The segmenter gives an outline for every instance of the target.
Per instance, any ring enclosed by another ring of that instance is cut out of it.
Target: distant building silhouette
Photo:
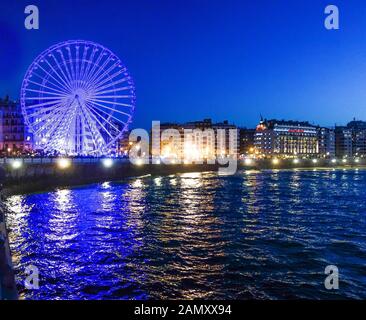
[[[12,156],[26,154],[30,153],[32,150],[32,135],[28,131],[24,123],[24,120],[19,103],[15,101],[12,101],[8,96],[3,99],[0,99],[0,151],[1,155],[6,156]]]

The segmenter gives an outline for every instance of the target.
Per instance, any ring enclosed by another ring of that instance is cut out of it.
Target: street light
[[[71,166],[71,162],[70,159],[64,158],[60,158],[57,160],[57,164],[60,169],[66,169]]]
[[[248,158],[246,158],[244,162],[246,163],[244,164],[248,166],[252,165],[253,162],[252,159]]]
[[[14,160],[11,162],[11,166],[13,170],[14,169],[16,170],[21,168],[22,166],[22,161],[18,159]]]
[[[102,162],[102,163],[105,168],[111,168],[113,165],[113,160],[109,158],[105,158],[107,159],[103,159]]]

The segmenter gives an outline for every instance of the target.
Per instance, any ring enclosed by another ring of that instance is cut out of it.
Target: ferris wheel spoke
[[[68,83],[66,77],[64,78],[58,73],[48,60],[45,60],[48,65],[53,72],[59,79],[59,81],[52,75],[49,73],[51,77],[57,81],[61,87],[65,87],[69,89],[71,91],[72,89]],[[59,69],[60,67],[56,59],[52,56],[56,63]],[[63,73],[61,69],[60,71]],[[58,82],[61,81],[62,83]]]
[[[88,50],[88,48],[84,46],[83,49],[83,53],[81,63],[80,71],[78,75],[79,85],[81,82],[82,76],[84,72],[85,65],[87,52]]]
[[[108,75],[110,71],[111,71],[118,65],[117,63],[113,63],[108,69],[105,69],[105,68],[109,62],[108,59],[94,74],[93,73],[89,79],[88,79],[90,83],[96,83],[99,81],[100,77],[102,77],[106,74]]]
[[[55,92],[61,94],[68,94],[64,91],[61,91],[57,89],[50,87],[44,84],[39,83],[35,81],[28,79],[27,82],[27,86],[29,82],[30,83],[34,85],[38,86],[39,90],[41,88],[47,88],[47,89]],[[49,84],[55,85],[52,82],[48,81],[48,85]],[[23,89],[27,90],[27,87],[26,87]]]
[[[134,105],[123,103],[117,102],[105,100],[95,99],[92,100],[95,101],[108,104],[116,105],[126,107],[132,108],[133,106]],[[118,110],[114,110],[116,111],[118,111],[123,114],[128,115],[128,114]],[[103,107],[107,108],[106,106]],[[113,110],[115,109],[111,109]]]
[[[109,83],[103,86],[97,86],[94,88],[98,91],[99,90],[109,89],[108,88],[114,87],[114,86],[130,80],[130,77],[126,77],[121,79],[120,79],[116,81]]]
[[[53,130],[48,131],[48,134],[51,138],[48,144],[52,146],[53,144],[56,148],[60,148],[59,145],[64,143],[69,132],[71,125],[71,123],[74,117],[74,113],[72,112],[65,112],[66,117],[59,117],[58,121],[55,122],[55,126],[51,129]]]
[[[56,111],[52,112],[54,113],[47,114],[42,117],[36,119],[45,123],[43,125],[39,125],[38,129],[34,131],[35,136],[36,135],[38,135],[42,132],[47,128],[54,125],[54,124],[58,122],[59,116],[61,116],[60,112],[62,111],[60,110]],[[51,121],[47,121],[51,118],[52,117]]]
[[[61,49],[57,51],[60,55],[62,62],[61,66],[65,67],[64,68],[65,73],[66,71],[66,75],[68,79],[69,83],[71,83],[73,79],[70,71],[69,70],[68,63],[67,63],[62,50]]]
[[[94,140],[95,141],[94,144],[98,147],[96,148],[102,149],[105,147],[106,143],[100,132],[96,127],[95,122],[93,122],[88,112],[84,113],[84,114],[86,122],[88,125],[90,130],[93,134]]]
[[[98,77],[94,77],[90,79],[90,82],[99,85],[104,83],[110,79],[114,78],[109,74],[120,64],[118,63],[114,63],[110,68],[102,72]],[[122,73],[127,71],[126,70],[125,67],[122,72]]]
[[[84,47],[85,59],[86,65],[83,72],[80,76],[80,80],[83,81],[83,78],[84,80],[86,74],[88,73],[94,59],[94,58],[96,51],[97,50],[92,50],[91,55],[90,54],[89,58],[86,58],[89,47]]]
[[[132,95],[123,95],[107,96],[94,95],[90,97],[93,98],[104,98],[108,99],[121,98],[126,99],[135,97]]]
[[[65,58],[64,53],[61,49],[60,52],[61,58],[62,60],[64,68],[65,67],[67,75],[68,75],[70,83],[71,83],[76,80],[75,79],[75,78],[73,70],[72,59],[70,55],[70,51],[68,47],[65,49],[69,52],[70,62],[70,63],[67,62]]]
[[[44,115],[40,118],[38,118],[39,123],[40,122],[46,122],[46,124],[45,125],[40,127],[36,132],[35,130],[35,135],[40,135],[44,130],[48,129],[48,130],[44,135],[52,136],[49,134],[52,133],[52,128],[57,127],[64,118],[65,114],[66,114],[67,110],[63,104],[60,104],[56,109],[49,113]],[[47,123],[47,120],[52,117],[51,116],[53,117],[52,122]]]
[[[99,64],[101,61],[105,53],[105,50],[102,50],[99,55],[95,63],[92,62],[94,57],[97,50],[93,50],[93,53],[90,61],[90,65],[86,72],[83,76],[82,80],[87,83],[89,79],[94,72],[96,67],[100,65]]]
[[[60,106],[60,104],[58,104],[56,105],[51,107],[41,108],[40,108],[36,111],[27,115],[28,118],[32,118],[37,117],[43,114],[51,111],[55,109],[55,108],[59,108]],[[28,109],[27,106],[26,109]]]
[[[80,59],[80,47],[78,46],[76,47],[75,58],[76,56],[75,63],[75,74],[77,86],[80,86],[80,72],[81,64],[83,61],[81,63]]]
[[[66,99],[67,95],[66,94],[62,94],[54,92],[51,92],[43,90],[38,90],[26,88],[23,90],[36,93],[52,95],[60,97],[65,97]]]
[[[65,90],[66,94],[67,93],[71,92],[71,88],[64,80],[56,71],[50,64],[47,60],[46,62],[47,64],[51,66],[52,67],[50,67],[53,72],[54,76],[50,73],[48,73],[49,77],[48,81],[59,90]],[[56,82],[50,81],[50,78],[54,80]],[[57,75],[57,79],[56,77]]]
[[[65,88],[65,84],[60,83],[55,77],[45,70],[40,66],[38,67],[40,68],[47,74],[49,78],[47,80],[49,84],[51,84],[57,88],[58,88],[57,90],[63,90],[61,89]],[[37,76],[39,79],[43,80],[46,78],[43,76],[38,75],[38,73],[34,72],[33,72],[33,75]],[[45,85],[42,84],[39,84],[38,82],[33,82],[41,86],[41,87]],[[32,82],[31,80],[28,79],[28,82]],[[51,81],[49,80],[52,79],[56,82]],[[47,87],[50,89],[52,88]],[[55,90],[57,89],[53,89]],[[67,89],[67,86],[66,87]]]
[[[104,78],[109,76],[109,74],[115,67],[115,65],[114,64],[111,68],[105,71],[96,78],[95,77],[90,79],[88,82],[89,82],[89,88],[94,88],[100,84]]]
[[[87,104],[92,108],[99,114],[101,113],[105,115],[109,118],[113,118],[116,121],[120,123],[125,126],[126,126],[126,122],[125,122],[118,118],[112,115],[112,113],[109,113],[98,107],[94,104]],[[107,119],[103,117],[107,121],[108,121]]]
[[[55,119],[52,121],[51,126],[44,128],[49,130],[42,134],[49,137],[51,137],[55,133],[62,124],[62,123],[64,120],[65,116],[65,112],[61,113],[57,113],[59,114],[55,115]],[[42,131],[44,131],[43,129]]]
[[[70,84],[70,81],[66,75],[62,67],[59,62],[53,54],[51,55],[58,69],[56,71],[48,61],[47,62],[53,69],[54,73],[61,79],[65,86],[66,86],[70,89],[71,93],[73,89]]]
[[[109,81],[112,82],[112,80],[119,76],[119,75],[124,73],[126,72],[121,70],[111,75],[108,75],[107,73],[107,78],[106,78],[103,80],[98,82],[97,86],[96,87],[100,86],[104,84]],[[128,77],[129,76],[125,77],[128,78]]]
[[[75,82],[77,80],[76,77],[76,72],[74,68],[73,62],[73,58],[71,54],[71,49],[69,48],[67,48],[68,55],[71,72],[72,78]]]
[[[124,115],[128,117],[130,117],[130,115],[122,111],[106,106],[98,103],[94,101],[89,101],[92,105],[96,105],[103,108],[108,110],[113,112],[108,113],[111,114],[114,112]],[[103,111],[107,113],[109,112]]]
[[[95,68],[93,68],[92,72],[90,72],[85,80],[88,83],[93,83],[93,81],[105,68],[110,61],[111,61],[112,57],[109,55],[106,60],[105,60],[101,66],[98,66],[98,68],[94,73]],[[96,67],[96,66],[97,65],[93,66]]]
[[[119,130],[116,126],[115,128],[115,123],[112,122],[107,119],[112,117],[115,121],[121,122],[120,123],[124,125],[125,125],[125,123],[119,119],[115,117],[114,117],[102,110],[88,103],[86,103],[87,108],[92,112],[93,111],[104,121],[115,130]]]
[[[60,71],[63,75],[65,79],[65,81],[69,84],[70,84],[72,80],[68,70],[67,65],[65,59],[61,50],[59,50],[58,53],[60,54],[62,62],[62,64],[56,59],[55,55],[52,55],[52,57],[54,60]],[[71,88],[73,89],[72,86]]]
[[[55,101],[60,100],[58,101],[62,100],[62,97],[26,97],[25,100],[37,101],[38,100],[57,100]]]
[[[88,111],[92,117],[96,120],[103,130],[113,139],[115,138],[111,135],[111,134],[100,121],[94,114],[87,106],[88,105],[85,105],[88,110]],[[105,120],[108,124],[108,121],[102,117],[104,121]],[[117,128],[114,129],[118,130]]]
[[[58,101],[51,101],[52,102],[48,102],[37,104],[33,104],[29,106],[26,107],[27,110],[32,109],[39,107],[47,106],[51,105],[55,105],[56,104],[54,103]],[[59,101],[61,102],[62,100],[60,99]]]
[[[47,136],[51,136],[52,131],[55,126],[56,126],[63,120],[65,113],[61,113],[60,110],[57,112],[55,112],[51,114],[47,115],[49,117],[43,117],[45,118],[41,121],[47,122],[37,130],[33,133],[37,136],[42,134]],[[47,121],[47,120],[52,117],[52,121],[48,122]],[[46,131],[46,133],[43,132]]]
[[[131,90],[134,88],[131,86],[127,86],[125,87],[120,87],[122,88],[108,90],[102,91],[95,91],[95,95],[98,95],[108,93],[117,92]]]

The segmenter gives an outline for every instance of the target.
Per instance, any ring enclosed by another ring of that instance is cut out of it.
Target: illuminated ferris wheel
[[[73,155],[103,155],[112,153],[117,149],[119,139],[128,128],[135,106],[135,90],[133,81],[126,68],[119,58],[108,49],[96,43],[85,41],[76,40],[59,43],[51,47],[38,56],[29,68],[23,81],[21,91],[21,106],[25,121],[34,137],[36,147],[50,153]]]

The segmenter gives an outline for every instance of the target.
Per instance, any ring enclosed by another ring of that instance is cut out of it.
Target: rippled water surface
[[[106,183],[51,192],[11,197],[7,200],[11,244],[18,284],[22,297],[29,299],[190,299],[194,298],[211,299],[270,299],[314,298],[319,299],[344,298],[366,298],[366,170],[316,171],[258,171],[240,172],[234,176],[219,176],[215,173],[193,173],[168,176],[151,176],[136,178],[117,183]],[[340,289],[330,293],[324,286],[324,268],[330,264],[338,266],[340,273]],[[24,290],[25,267],[31,264],[37,266],[40,272],[40,290]]]

